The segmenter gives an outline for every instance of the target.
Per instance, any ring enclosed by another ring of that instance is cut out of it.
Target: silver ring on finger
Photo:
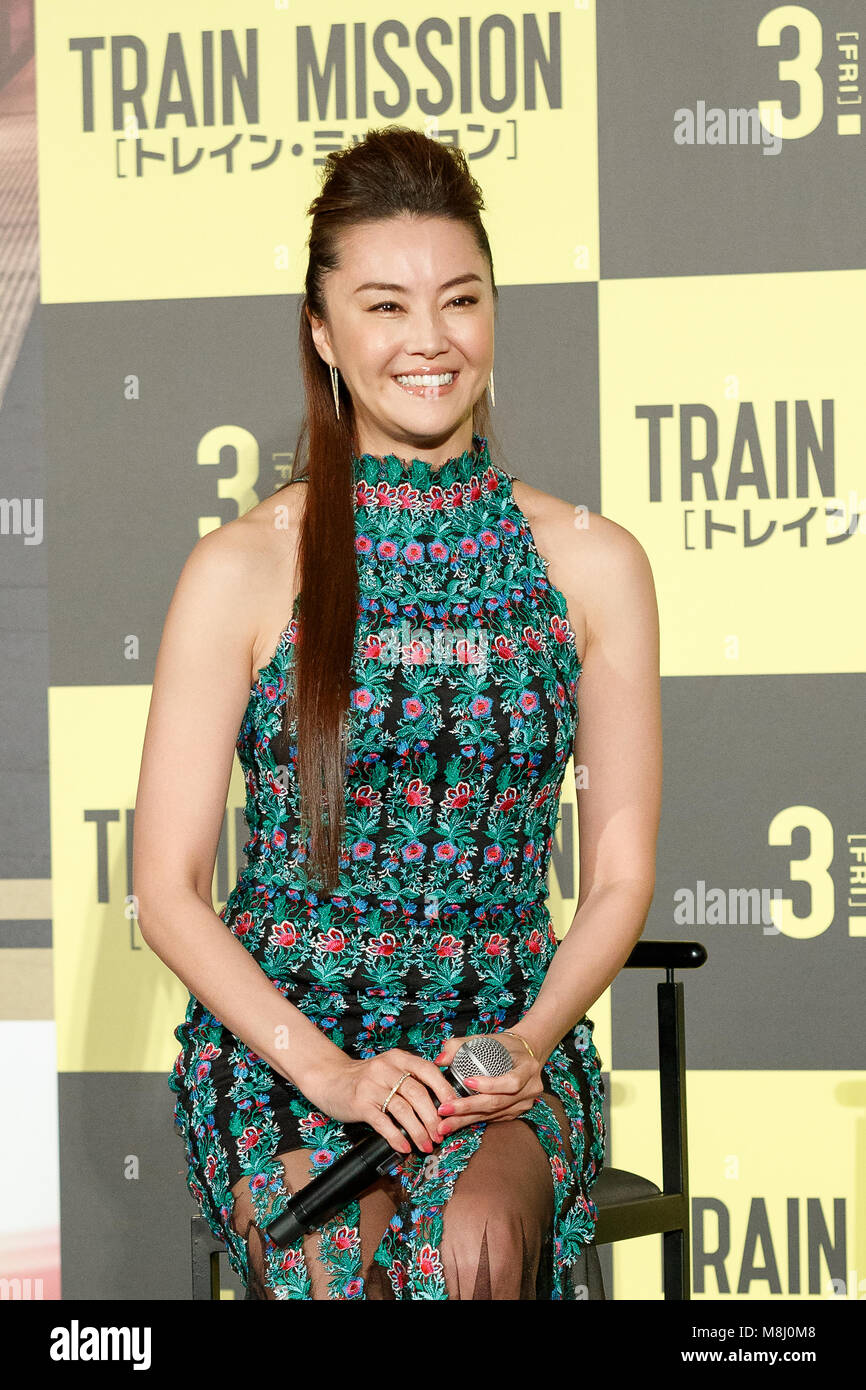
[[[405,1071],[396,1084],[392,1087],[385,1100],[380,1107],[382,1113],[387,1113],[387,1107],[392,1098],[399,1088],[403,1081],[413,1074],[409,1071]]]

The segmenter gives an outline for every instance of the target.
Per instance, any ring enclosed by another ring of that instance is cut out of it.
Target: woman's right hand
[[[393,1048],[368,1059],[358,1060],[345,1056],[331,1068],[319,1069],[315,1085],[303,1085],[304,1093],[327,1114],[339,1121],[367,1123],[401,1152],[411,1152],[411,1147],[393,1121],[403,1127],[419,1150],[429,1154],[442,1140],[437,1106],[443,1102],[458,1099],[457,1092],[434,1063],[404,1049]],[[410,1072],[388,1102],[387,1111],[383,1113],[381,1105],[404,1072]]]

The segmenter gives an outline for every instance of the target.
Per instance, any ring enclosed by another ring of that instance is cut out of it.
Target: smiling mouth
[[[459,369],[450,372],[434,373],[415,373],[395,375],[392,379],[400,389],[409,394],[422,395],[438,395],[451,389],[459,377]]]

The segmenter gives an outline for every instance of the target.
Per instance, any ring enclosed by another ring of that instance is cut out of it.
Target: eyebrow
[[[410,293],[406,287],[394,283],[378,282],[367,282],[357,287],[354,293],[358,293],[365,290],[393,291],[403,293]],[[439,287],[440,291],[469,282],[483,283],[481,276],[475,273],[468,273],[453,278],[445,282]]]

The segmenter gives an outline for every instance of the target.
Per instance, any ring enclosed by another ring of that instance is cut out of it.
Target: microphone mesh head
[[[486,1034],[463,1043],[453,1058],[450,1069],[460,1080],[476,1075],[498,1076],[510,1071],[513,1066],[511,1055],[508,1048],[494,1037]]]

